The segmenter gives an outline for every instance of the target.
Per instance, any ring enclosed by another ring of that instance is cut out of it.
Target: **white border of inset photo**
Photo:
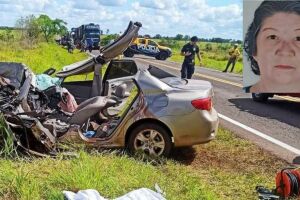
[[[248,29],[248,28],[253,20],[255,11],[258,7],[263,1],[264,0],[257,0],[255,1],[251,0],[244,0],[243,3],[243,38],[245,38],[246,33]],[[253,85],[259,81],[259,75],[254,74],[254,73],[251,69],[250,61],[248,60],[247,55],[245,51],[243,51],[243,88],[248,87]]]
[[[246,50],[253,51],[251,54],[255,51],[257,55],[251,55],[252,60],[255,64],[251,64],[245,51],[243,51],[243,84],[245,92],[266,93],[300,93],[300,45],[299,41],[300,17],[300,0],[243,0],[243,32],[244,42],[247,41]],[[252,23],[256,11],[256,18],[251,30],[250,35],[247,39],[251,41],[244,40],[249,27]],[[252,49],[254,45],[256,50]],[[257,72],[254,73],[252,69]],[[259,74],[261,75],[255,75],[255,73]]]

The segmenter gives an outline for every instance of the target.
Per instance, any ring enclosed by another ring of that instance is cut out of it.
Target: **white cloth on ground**
[[[166,200],[161,194],[149,189],[145,188],[142,188],[135,190],[128,193],[122,196],[115,199],[116,200]],[[68,200],[107,200],[107,199],[101,196],[98,192],[98,191],[92,189],[88,189],[86,190],[80,190],[80,191],[76,193],[68,191],[63,191],[63,193],[67,199]]]
[[[81,190],[76,193],[69,191],[63,191],[63,193],[67,199],[68,200],[107,200],[101,196],[100,195],[97,190],[92,189],[88,189],[86,190]]]

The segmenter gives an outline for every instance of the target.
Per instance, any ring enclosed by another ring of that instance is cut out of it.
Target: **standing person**
[[[85,52],[86,48],[86,40],[85,42],[86,38],[84,34],[83,37],[81,41],[80,42],[80,48],[81,46],[80,50],[81,52]]]
[[[181,72],[181,76],[182,80],[184,78],[191,79],[195,69],[195,53],[201,63],[201,57],[198,45],[197,46],[198,38],[195,36],[193,36],[190,41],[189,43],[185,44],[181,50],[181,55],[184,56],[185,56],[182,66]]]
[[[93,39],[91,38],[86,38],[86,50],[90,50],[88,51],[91,52],[93,48]]]
[[[236,61],[238,58],[240,54],[240,52],[238,48],[238,45],[236,44],[234,44],[234,47],[229,50],[229,56],[230,56],[228,60],[227,65],[224,71],[222,72],[227,72],[228,67],[229,69],[230,64],[232,64],[232,67],[230,72],[234,72],[233,71]]]
[[[74,45],[73,39],[72,38],[68,38],[67,41],[67,48],[69,53],[73,53]]]

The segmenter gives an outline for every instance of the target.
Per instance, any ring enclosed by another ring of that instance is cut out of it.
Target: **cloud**
[[[0,0],[0,10],[1,16],[0,26],[8,25],[12,27],[20,16],[26,16],[32,14],[36,16],[40,14],[46,14],[53,18],[60,18],[67,22],[69,28],[78,26],[92,22],[99,24],[103,30],[109,29],[111,33],[118,33],[124,30],[130,20],[135,21],[139,21],[144,25],[139,33],[152,35],[159,34],[169,36],[174,36],[177,34],[190,35],[195,35],[206,38],[218,37],[238,39],[242,39],[242,6],[238,4],[229,4],[223,3],[222,6],[211,6],[206,2],[214,0],[189,0],[185,1],[179,0],[146,0],[142,1],[136,0],[51,0],[18,0],[12,1],[4,0]]]
[[[145,0],[141,2],[141,7],[143,7],[155,9],[166,9],[167,7],[166,1],[165,3],[163,0]]]
[[[94,10],[98,8],[99,7],[99,3],[95,0],[87,0],[81,1],[83,0],[76,0],[78,1],[74,1],[73,4],[73,8],[77,9],[88,10]]]
[[[3,4],[9,4],[10,2],[10,0],[0,0],[0,5]]]
[[[10,4],[1,4],[0,2],[0,11],[3,12],[7,12],[12,13],[16,12],[20,11],[18,12],[22,11],[22,6]],[[13,11],[15,12],[12,12]],[[1,20],[2,22],[2,19]]]
[[[127,0],[98,0],[99,3],[106,6],[121,6],[125,4],[126,4]]]
[[[25,12],[40,12],[44,11],[46,6],[50,4],[51,1],[49,0],[19,0],[18,3],[24,8],[22,9],[27,11]]]

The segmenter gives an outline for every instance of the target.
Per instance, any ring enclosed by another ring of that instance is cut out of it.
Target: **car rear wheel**
[[[165,156],[167,157],[170,153],[172,148],[172,141],[166,130],[162,127],[156,124],[150,123],[145,123],[147,124],[142,124],[136,127],[131,133],[128,143],[128,147],[131,153],[136,152],[141,152],[154,157]]]
[[[165,60],[169,57],[168,56],[167,52],[163,51],[161,51],[158,56],[158,59],[161,60]]]
[[[266,102],[270,96],[269,94],[265,93],[252,93],[252,99],[257,102]]]

